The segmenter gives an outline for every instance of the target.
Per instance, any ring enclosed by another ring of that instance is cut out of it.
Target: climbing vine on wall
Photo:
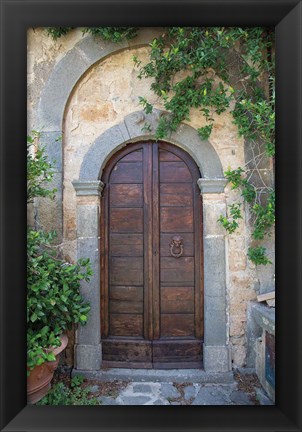
[[[95,36],[100,36],[105,40],[109,40],[113,42],[119,42],[125,39],[131,39],[137,35],[137,28],[133,27],[86,27],[82,29],[83,35],[89,33]],[[47,27],[47,33],[56,40],[62,36],[66,35],[69,31],[73,29],[73,27]]]
[[[165,107],[166,113],[160,118],[156,133],[156,139],[163,139],[178,128],[182,121],[190,121],[191,108],[198,109],[204,118],[203,125],[197,130],[201,140],[207,140],[211,135],[216,116],[229,109],[238,128],[239,135],[243,136],[250,155],[245,166],[227,170],[224,174],[233,189],[239,190],[243,201],[248,204],[251,219],[253,244],[248,249],[248,258],[257,265],[270,263],[266,250],[261,244],[270,234],[275,222],[275,194],[272,179],[265,179],[260,167],[274,166],[275,144],[275,89],[274,31],[268,28],[255,27],[251,28],[229,27],[166,27],[160,36],[154,39],[150,45],[149,63],[142,65],[140,58],[133,57],[140,79],[152,78],[151,88]],[[83,34],[88,32],[98,37],[115,42],[135,37],[139,29],[132,27],[83,28]],[[236,230],[242,217],[242,207],[241,202],[228,206],[227,216],[221,216],[218,220],[230,234]],[[65,35],[71,28],[47,28],[48,33],[55,38]],[[152,112],[154,106],[142,95],[139,101],[146,113]],[[144,124],[144,130],[149,130],[149,124]]]

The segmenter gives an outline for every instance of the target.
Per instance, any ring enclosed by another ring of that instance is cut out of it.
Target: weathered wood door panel
[[[197,188],[198,168],[188,154],[177,148],[165,143],[139,143],[118,152],[108,163],[103,176],[105,190],[102,202],[102,261],[101,265],[102,277],[101,298],[103,362],[106,366],[159,368],[186,367],[202,367],[203,313],[203,300],[201,210],[201,199]]]

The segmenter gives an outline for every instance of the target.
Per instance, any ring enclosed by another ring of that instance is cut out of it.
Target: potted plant
[[[64,350],[68,341],[65,331],[72,328],[74,324],[86,324],[90,307],[80,293],[80,280],[88,281],[92,273],[89,264],[89,260],[80,260],[74,264],[68,263],[61,257],[57,247],[51,245],[56,235],[55,232],[47,232],[28,227],[27,236],[27,365],[28,403],[35,403],[43,397],[49,391],[54,372],[58,364],[60,352]],[[55,191],[46,189],[43,183],[51,181],[53,174],[52,168],[45,157],[43,148],[32,152],[33,139],[28,136],[27,173],[28,177],[27,190],[29,204],[36,197],[52,197]]]

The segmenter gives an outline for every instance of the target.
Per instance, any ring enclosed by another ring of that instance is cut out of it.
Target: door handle
[[[182,256],[183,254],[184,245],[183,244],[183,239],[182,237],[177,235],[177,236],[172,237],[172,240],[170,244],[170,253],[172,257],[178,258]]]

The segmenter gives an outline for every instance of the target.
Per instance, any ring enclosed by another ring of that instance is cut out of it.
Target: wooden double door
[[[107,164],[102,177],[105,187],[102,203],[102,255],[101,317],[103,366],[112,367],[173,368],[202,367],[203,313],[202,209],[201,199],[197,184],[199,170],[190,156],[179,148],[166,143],[143,142],[138,144],[131,144],[113,156]]]

